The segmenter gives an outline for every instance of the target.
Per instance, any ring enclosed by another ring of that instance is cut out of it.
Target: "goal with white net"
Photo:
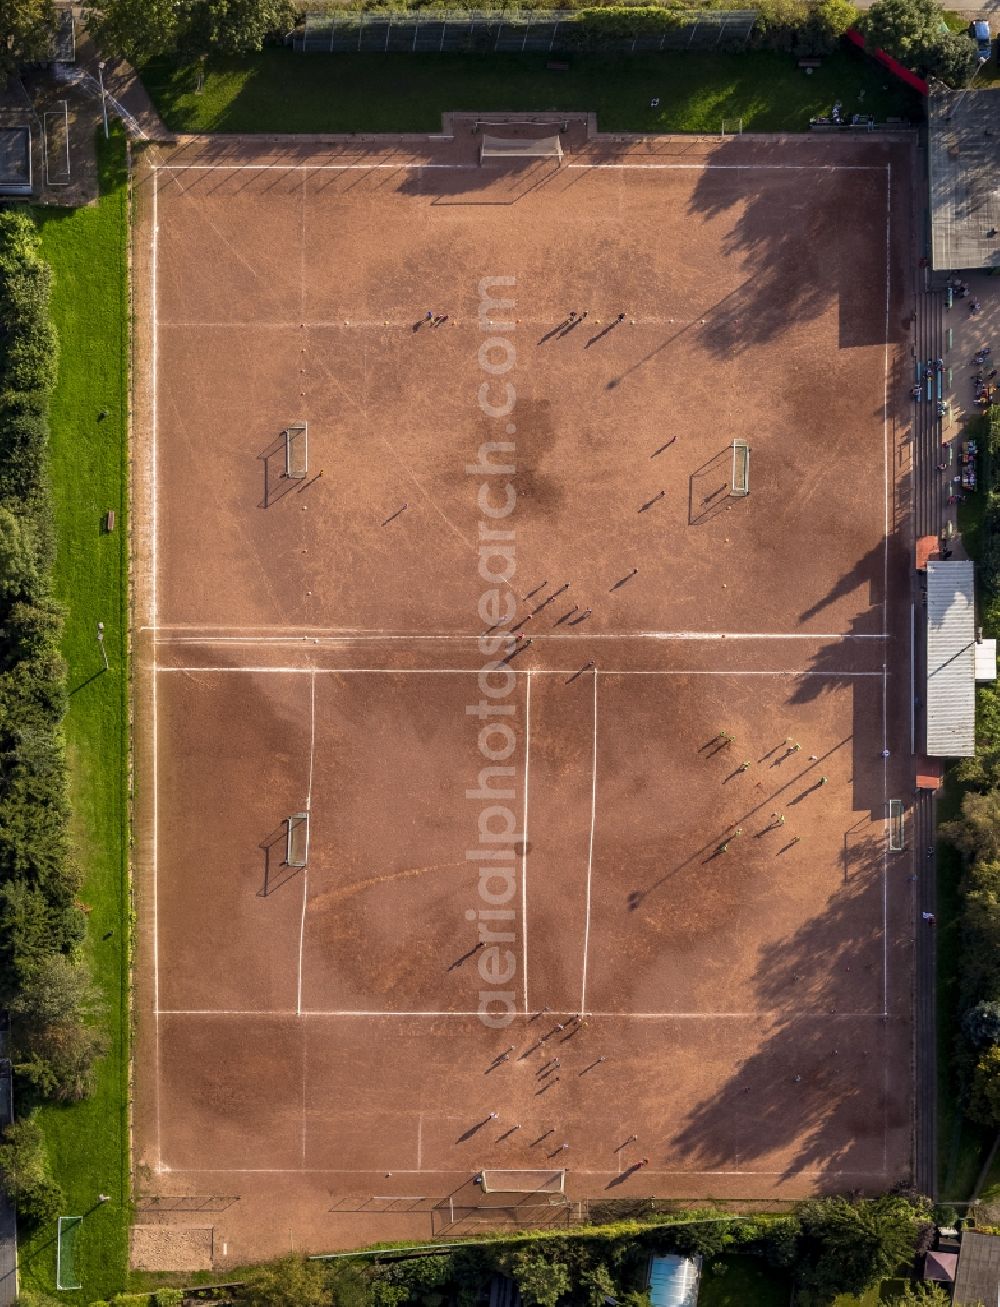
[[[502,137],[484,134],[481,139],[480,150],[480,165],[487,165],[502,162],[516,162],[541,158],[555,159],[558,163],[564,156],[559,134],[531,139],[520,137]]]
[[[289,425],[283,432],[285,463],[284,476],[294,479],[304,479],[308,473],[308,424],[304,422]]]
[[[295,868],[304,868],[308,861],[310,836],[310,814],[305,811],[286,817],[286,846],[285,865]]]
[[[483,1193],[512,1194],[543,1194],[562,1195],[565,1190],[565,1172],[561,1170],[505,1170],[491,1169],[481,1171],[479,1179]]]

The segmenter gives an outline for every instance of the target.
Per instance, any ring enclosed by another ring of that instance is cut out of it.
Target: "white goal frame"
[[[512,1194],[525,1193],[564,1195],[565,1191],[565,1170],[509,1170],[485,1169],[479,1174],[480,1185],[483,1193],[508,1193]]]
[[[732,469],[730,489],[730,497],[746,497],[750,491],[750,446],[746,440],[734,439],[732,443]]]
[[[310,813],[306,811],[293,814],[286,819],[286,852],[284,861],[285,865],[294,868],[304,868],[308,862],[311,831]]]
[[[494,136],[484,134],[481,138],[479,158],[480,167],[489,161],[513,161],[550,158],[561,164],[563,157],[562,143],[558,134],[535,139],[519,137],[515,138]]]
[[[308,422],[290,423],[284,430],[285,468],[284,475],[291,479],[305,479],[308,474]]]

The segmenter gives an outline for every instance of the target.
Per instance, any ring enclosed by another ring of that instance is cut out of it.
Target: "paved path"
[[[137,125],[143,136],[153,141],[172,141],[176,138],[165,125],[135,70],[126,60],[119,58],[106,58],[103,76],[106,90],[124,109]],[[78,13],[77,20],[77,68],[97,81],[99,72],[98,65],[100,54]]]

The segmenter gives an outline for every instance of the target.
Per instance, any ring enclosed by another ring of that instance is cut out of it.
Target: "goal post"
[[[888,808],[889,836],[889,849],[893,852],[902,852],[905,848],[905,822],[903,802],[897,799],[889,800]]]
[[[565,1191],[565,1170],[511,1170],[485,1169],[480,1173],[479,1181],[483,1193],[512,1194],[527,1194],[531,1193],[563,1195]]]
[[[310,839],[310,816],[308,812],[300,812],[286,818],[286,846],[285,865],[295,868],[302,868],[307,865]]]
[[[68,103],[65,99],[59,102],[62,106],[61,110],[47,111],[42,115],[42,133],[43,157],[46,185],[50,187],[64,187],[69,185],[71,181],[70,135],[69,130]]]
[[[741,116],[737,118],[722,118],[721,123],[720,134],[723,138],[727,136],[738,135],[742,135],[743,131],[743,120]]]
[[[285,476],[292,479],[304,479],[308,473],[308,422],[292,423],[283,432],[285,455]]]
[[[57,1247],[56,1284],[57,1290],[74,1291],[82,1288],[76,1265],[76,1245],[78,1233],[83,1220],[82,1216],[62,1216],[57,1218]]]
[[[732,469],[730,491],[731,497],[744,497],[748,495],[750,490],[750,447],[746,440],[734,439],[732,443]]]
[[[505,137],[483,134],[480,143],[480,165],[509,161],[515,162],[541,158],[548,158],[561,162],[563,155],[561,140],[558,134],[533,139],[520,137]]]

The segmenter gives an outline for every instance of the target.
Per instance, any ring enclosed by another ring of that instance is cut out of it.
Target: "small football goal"
[[[750,449],[748,441],[736,439],[732,443],[732,468],[730,490],[731,497],[744,497],[748,495],[750,490]]]
[[[559,134],[530,139],[522,137],[505,137],[483,134],[480,143],[480,166],[506,162],[519,162],[534,159],[554,159],[558,164],[564,156]]]
[[[565,1170],[514,1170],[484,1169],[480,1174],[479,1181],[483,1193],[518,1194],[564,1194]]]
[[[294,868],[304,868],[308,862],[310,837],[310,813],[301,811],[286,818],[286,844],[285,865]]]
[[[285,459],[284,476],[293,479],[304,479],[308,473],[308,424],[304,422],[289,425],[283,432]]]

